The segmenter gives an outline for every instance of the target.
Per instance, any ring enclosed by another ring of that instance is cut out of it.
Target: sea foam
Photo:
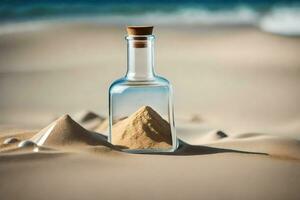
[[[0,34],[7,34],[15,32],[30,31],[36,31],[54,25],[68,23],[93,23],[101,25],[128,25],[135,24],[172,25],[189,25],[193,26],[208,25],[214,26],[243,25],[248,25],[255,26],[266,32],[290,36],[300,35],[300,6],[271,6],[266,9],[260,9],[249,6],[238,6],[230,8],[216,9],[209,9],[205,7],[198,6],[190,7],[179,7],[175,9],[168,10],[162,9],[157,9],[153,11],[147,9],[142,12],[126,12],[122,11],[118,12],[101,12],[85,14],[60,15],[48,17],[33,18],[25,18],[22,20],[0,22]]]

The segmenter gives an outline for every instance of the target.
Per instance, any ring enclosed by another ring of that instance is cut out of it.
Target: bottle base
[[[170,153],[176,151],[178,148],[178,139],[175,146],[171,148],[161,149],[121,149],[122,152],[130,153],[135,154],[149,154],[166,153]]]
[[[121,151],[128,153],[137,154],[148,154],[163,153],[168,153],[173,152],[177,149],[175,148],[173,149],[129,149],[131,150],[127,149],[122,149]]]

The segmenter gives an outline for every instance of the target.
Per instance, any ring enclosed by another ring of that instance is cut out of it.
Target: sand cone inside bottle
[[[172,140],[170,127],[169,123],[165,120],[155,111],[151,107],[147,106],[144,106],[127,118],[117,123],[113,126],[112,133],[112,142],[113,144],[125,149],[166,149],[171,148],[172,144]]]

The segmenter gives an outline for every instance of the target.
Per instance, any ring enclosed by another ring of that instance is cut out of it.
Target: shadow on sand
[[[179,139],[178,142],[179,142],[179,146],[177,150],[173,152],[158,152],[148,153],[144,153],[142,154],[161,155],[167,155],[182,156],[201,155],[213,154],[222,153],[238,153],[249,154],[264,155],[268,155],[267,153],[255,152],[241,151],[237,150],[229,149],[218,148],[200,145],[192,145],[185,142]],[[121,149],[107,142],[109,144],[109,147],[113,149],[118,151],[122,151]],[[100,134],[99,134],[101,138],[106,140],[107,141],[107,136]]]
[[[179,146],[177,150],[173,152],[169,152],[153,153],[149,153],[152,155],[166,155],[183,156],[202,155],[214,154],[221,153],[235,153],[250,154],[263,155],[267,155],[269,154],[259,152],[255,152],[241,151],[237,150],[229,149],[218,148],[200,145],[191,145],[181,140],[179,140]]]

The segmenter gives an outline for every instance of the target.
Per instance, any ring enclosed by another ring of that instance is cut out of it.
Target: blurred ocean
[[[85,21],[103,24],[138,24],[169,25],[253,25],[258,27],[265,31],[285,35],[300,35],[300,1],[294,0],[229,0],[225,1],[217,0],[144,0],[91,0],[87,1],[81,0],[38,0],[34,1],[26,0],[2,0],[0,3],[0,33],[6,33],[26,29],[34,29],[46,26],[52,23],[70,21]]]

